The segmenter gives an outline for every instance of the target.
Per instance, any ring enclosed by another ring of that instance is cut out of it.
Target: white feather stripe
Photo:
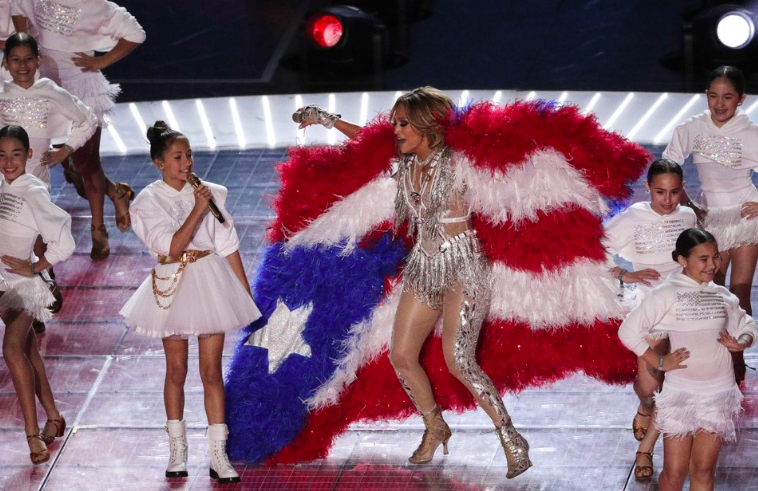
[[[390,344],[394,319],[402,290],[402,283],[395,285],[393,292],[375,309],[371,318],[363,322],[353,325],[350,330],[349,336],[344,343],[343,348],[344,355],[337,361],[337,368],[328,381],[324,383],[312,397],[306,400],[306,404],[312,409],[326,407],[337,403],[340,396],[346,387],[356,379],[356,374],[360,367],[374,359],[387,350]]]
[[[740,413],[743,396],[737,385],[733,384],[726,390],[696,393],[668,388],[664,385],[662,392],[655,395],[657,410],[657,423],[663,434],[667,436],[692,436],[700,430],[704,430],[716,434],[728,442],[736,440],[735,423]]]
[[[370,232],[379,224],[392,219],[394,215],[394,199],[396,191],[396,181],[389,177],[382,177],[374,180],[348,196],[335,203],[305,228],[293,235],[285,244],[286,249],[291,249],[297,246],[313,246],[318,245],[333,246],[341,243],[347,238],[344,253],[348,255],[354,248],[357,241]]]
[[[22,277],[5,282],[0,283],[2,287],[3,293],[0,297],[0,312],[13,311],[25,312],[37,320],[46,321],[50,319],[52,315],[48,308],[55,300],[47,285],[40,276],[35,276],[30,278]]]
[[[724,251],[736,248],[745,245],[758,244],[758,218],[748,219],[741,217],[741,204],[725,207],[710,207],[704,221],[704,228],[713,234],[718,242],[719,250]]]
[[[604,321],[623,318],[625,311],[619,301],[618,295],[618,282],[612,279],[605,263],[583,259],[563,268],[539,274],[515,270],[500,263],[493,264],[491,274],[492,300],[489,316],[508,321],[515,321],[527,323],[535,330],[544,329],[556,329],[573,323],[592,324],[597,320]]]
[[[522,163],[504,172],[475,168],[468,159],[460,154],[456,154],[456,186],[466,184],[467,196],[471,211],[485,215],[492,224],[500,224],[510,220],[517,222],[524,220],[536,221],[538,211],[546,212],[573,204],[582,207],[599,216],[607,213],[608,209],[600,195],[584,178],[581,173],[571,166],[560,152],[549,149],[535,153]]]

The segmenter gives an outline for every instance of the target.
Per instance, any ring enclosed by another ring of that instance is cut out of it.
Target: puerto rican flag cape
[[[273,204],[276,215],[254,284],[255,300],[264,317],[243,330],[227,374],[227,421],[230,428],[230,457],[248,462],[291,463],[326,457],[334,439],[352,423],[407,417],[416,411],[398,382],[388,357],[393,320],[401,288],[401,268],[410,245],[404,230],[393,230],[395,182],[389,175],[396,155],[394,131],[384,115],[362,129],[357,137],[339,146],[291,148],[288,161],[279,166],[282,186]],[[630,187],[648,165],[651,156],[642,148],[600,127],[593,116],[583,116],[576,107],[540,102],[518,102],[504,107],[482,102],[447,116],[445,142],[466,157],[458,160],[456,171],[465,179],[475,229],[492,266],[492,306],[480,337],[477,359],[501,392],[541,386],[580,372],[608,383],[630,383],[636,371],[636,358],[620,344],[616,333],[623,314],[601,244],[606,203],[630,198]],[[428,338],[420,357],[441,408],[461,411],[475,407],[473,396],[446,369],[439,334]]]

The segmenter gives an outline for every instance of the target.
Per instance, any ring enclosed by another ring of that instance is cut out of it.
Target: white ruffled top
[[[101,0],[11,0],[11,15],[26,17],[32,25],[40,46],[47,49],[73,53],[78,52],[109,51],[122,39],[141,44],[146,38],[145,32],[138,22],[126,9],[108,1]]]
[[[45,151],[52,144],[67,144],[75,150],[83,146],[97,129],[98,121],[92,110],[77,98],[48,78],[40,78],[28,89],[24,89],[11,80],[4,81],[0,86],[0,121],[2,125],[15,124],[24,127],[33,143],[32,147],[36,153],[32,157],[38,162],[42,155],[39,151]]]
[[[52,202],[45,183],[30,174],[23,174],[10,183],[0,178],[0,253],[21,259],[36,259],[33,254],[33,245],[39,234],[48,247],[44,257],[53,265],[65,260],[74,252],[75,242],[71,232],[71,216]],[[0,278],[17,280],[18,276],[2,267],[0,271]]]
[[[692,154],[693,162],[697,167],[702,190],[708,206],[723,207],[735,205],[756,198],[756,190],[751,180],[751,169],[758,168],[758,126],[752,123],[744,111],[738,110],[734,117],[720,128],[715,125],[708,110],[688,120],[676,128],[671,141],[663,153],[663,157],[682,164],[688,156]]]
[[[619,328],[619,338],[624,345],[640,357],[649,347],[645,337],[654,330],[668,332],[672,352],[683,347],[690,351],[690,358],[682,363],[688,367],[666,372],[666,384],[679,390],[702,389],[704,385],[714,389],[731,387],[734,383],[732,359],[728,350],[718,342],[719,333],[725,331],[737,338],[743,334],[751,334],[754,343],[758,336],[753,318],[740,308],[738,298],[724,287],[711,282],[700,284],[684,274],[673,273],[665,281],[652,291],[626,318]]]
[[[635,271],[650,268],[660,272],[661,278],[653,284],[658,286],[671,272],[681,272],[681,266],[672,259],[672,252],[675,248],[676,240],[683,230],[696,226],[697,220],[695,213],[689,207],[677,206],[674,212],[667,215],[661,215],[652,208],[649,202],[637,202],[606,222],[603,243],[609,254],[619,256],[632,263]]]
[[[193,188],[187,182],[179,192],[161,180],[157,180],[145,187],[134,200],[129,209],[134,232],[146,245],[152,255],[168,255],[173,236],[186,220],[195,203]],[[203,182],[212,192],[214,201],[226,220],[223,225],[210,213],[206,214],[197,228],[187,250],[210,250],[216,252],[219,256],[226,257],[239,249],[239,239],[233,224],[233,219],[224,207],[228,191],[224,186],[208,182]]]

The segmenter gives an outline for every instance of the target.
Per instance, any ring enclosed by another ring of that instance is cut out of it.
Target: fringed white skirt
[[[163,309],[158,306],[153,292],[151,276],[147,278],[119,312],[125,319],[125,323],[137,332],[154,337],[163,338],[173,336],[199,336],[230,331],[243,327],[258,319],[261,315],[250,295],[245,290],[227,261],[216,254],[211,254],[192,263],[188,263],[177,284],[177,290],[173,296],[166,298],[159,297],[161,305],[170,305],[169,309]],[[179,267],[179,263],[156,265],[156,275],[165,278],[174,274]],[[172,282],[159,280],[157,285],[160,290],[166,290]]]
[[[46,321],[50,319],[52,315],[48,307],[54,303],[55,299],[49,289],[48,285],[38,274],[31,278],[19,276],[17,278],[9,279],[0,278],[0,292],[2,292],[0,299],[0,312],[13,311],[25,312],[37,320]]]
[[[736,441],[735,424],[740,413],[743,396],[735,382],[725,390],[693,392],[675,389],[664,383],[662,391],[654,396],[657,408],[657,424],[661,432],[667,437],[678,437],[693,436],[699,431],[704,431],[716,434],[726,442]]]
[[[726,207],[709,207],[706,217],[703,224],[705,229],[713,234],[718,243],[719,250],[724,251],[736,248],[745,245],[758,244],[758,218],[746,219],[740,216],[742,204],[739,204]]]
[[[89,72],[84,72],[71,61],[72,53],[47,49],[43,49],[40,70],[41,76],[49,78],[76,97],[93,110],[101,126],[107,126],[105,116],[115,105],[115,101],[121,90],[119,85],[110,83],[101,71]]]

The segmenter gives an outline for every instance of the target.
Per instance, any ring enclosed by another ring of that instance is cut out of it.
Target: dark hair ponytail
[[[162,158],[165,152],[171,144],[174,141],[179,138],[187,138],[182,133],[171,129],[163,120],[159,120],[147,130],[147,138],[150,143],[150,152],[151,158],[155,160]]]
[[[653,179],[658,175],[669,174],[677,174],[683,181],[683,171],[680,165],[672,160],[663,158],[654,161],[650,166],[647,173],[647,180],[648,184],[652,184]]]
[[[35,57],[39,57],[40,55],[38,44],[35,38],[26,33],[16,33],[7,38],[4,50],[4,56],[7,57],[15,47],[26,46],[30,48]]]
[[[719,78],[724,77],[729,80],[740,97],[745,93],[745,78],[741,70],[732,66],[725,65],[717,68],[710,72],[706,87],[706,91],[709,90],[713,81]]]
[[[712,243],[717,244],[715,237],[709,232],[703,229],[697,228],[689,228],[682,232],[677,239],[675,249],[672,253],[673,260],[677,262],[679,256],[689,257],[692,249],[701,244],[706,243]]]
[[[7,125],[0,129],[0,138],[13,138],[21,142],[27,152],[29,151],[30,147],[30,143],[28,134],[24,128],[18,125]]]

